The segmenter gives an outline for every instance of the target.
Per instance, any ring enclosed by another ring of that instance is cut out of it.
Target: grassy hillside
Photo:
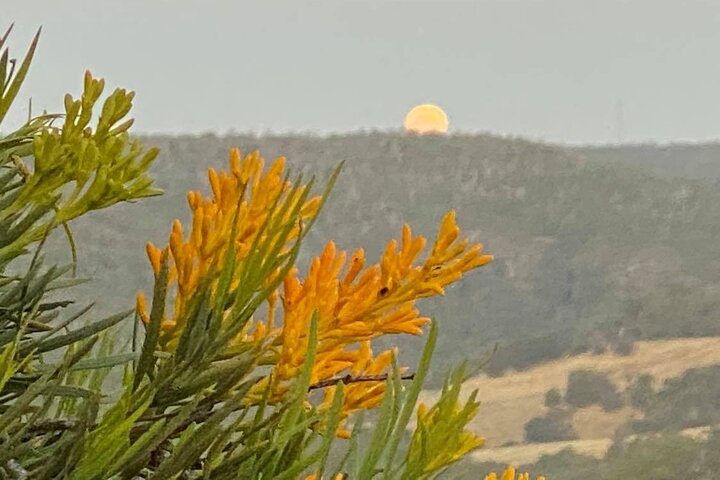
[[[479,389],[483,400],[480,413],[473,428],[487,437],[487,446],[475,452],[466,464],[464,478],[476,478],[476,471],[491,468],[498,464],[522,465],[531,471],[553,475],[547,478],[577,478],[596,458],[601,464],[618,463],[620,469],[638,468],[635,450],[642,445],[656,468],[661,470],[674,462],[675,456],[664,458],[665,444],[692,442],[685,445],[703,452],[717,428],[717,422],[699,419],[698,426],[686,427],[674,419],[691,419],[699,399],[701,414],[717,420],[718,412],[715,380],[720,372],[720,337],[638,342],[635,352],[626,356],[585,354],[539,365],[522,372],[510,372],[498,378],[478,377],[466,382],[467,390]],[[607,376],[626,399],[629,387],[645,374],[652,377],[656,393],[653,397],[655,404],[645,412],[628,404],[613,411],[606,411],[597,405],[577,409],[571,412],[571,424],[578,437],[572,440],[529,443],[523,439],[523,426],[533,417],[546,414],[545,393],[552,388],[565,392],[571,373],[588,369]],[[635,420],[649,417],[655,420],[653,429],[634,433],[627,428]],[[438,392],[424,392],[424,401],[432,401]],[[612,476],[600,476],[596,472],[581,478],[619,478]],[[716,471],[710,476],[697,478],[716,478]]]
[[[510,443],[523,443],[523,426],[532,418],[546,413],[548,409],[544,404],[545,393],[553,387],[565,392],[570,372],[589,369],[606,375],[621,390],[625,390],[632,381],[644,374],[650,374],[658,385],[663,384],[666,380],[679,377],[688,370],[720,364],[720,338],[679,339],[644,342],[638,342],[637,347],[631,355],[621,356],[606,353],[598,355],[584,354],[541,364],[521,372],[511,372],[495,379],[483,375],[468,381],[466,385],[467,390],[480,389],[482,402],[481,412],[473,425],[475,431],[481,433],[486,437],[489,449],[478,452],[478,458],[493,459],[491,449]],[[617,429],[631,419],[639,417],[640,412],[629,407],[607,412],[594,405],[574,412],[572,422],[580,440],[594,440],[611,439]],[[437,392],[426,392],[427,398],[432,399]],[[513,460],[516,464],[529,462],[518,460]]]
[[[83,258],[80,272],[97,278],[91,289],[79,289],[80,298],[106,298],[97,308],[111,311],[132,306],[135,291],[148,288],[150,278],[143,247],[145,241],[164,242],[173,218],[187,219],[186,190],[206,188],[206,168],[225,166],[228,148],[238,145],[244,152],[259,148],[268,159],[283,153],[295,169],[327,175],[341,159],[347,163],[327,208],[305,248],[305,256],[316,253],[325,240],[334,238],[342,249],[366,245],[370,259],[378,256],[387,240],[398,235],[403,222],[409,222],[420,233],[433,236],[443,212],[455,207],[461,227],[474,239],[481,239],[497,261],[450,289],[445,299],[426,303],[425,311],[441,320],[441,333],[436,366],[468,357],[480,360],[497,341],[501,346],[490,367],[497,374],[507,367],[522,368],[542,360],[574,352],[620,348],[636,339],[719,335],[720,279],[720,193],[703,182],[677,178],[660,178],[649,172],[597,160],[558,148],[515,139],[484,136],[418,137],[390,134],[360,134],[330,137],[151,137],[144,140],[162,149],[154,172],[166,195],[135,205],[122,206],[72,226]],[[56,254],[67,252],[61,237],[53,243]],[[413,349],[406,348],[407,361],[413,361]]]

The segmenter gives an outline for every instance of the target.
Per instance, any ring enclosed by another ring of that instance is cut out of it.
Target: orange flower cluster
[[[421,316],[415,306],[416,299],[444,294],[444,288],[467,272],[491,262],[493,256],[482,254],[482,246],[461,238],[452,210],[443,219],[437,238],[425,260],[417,262],[426,245],[425,237],[413,235],[409,225],[403,227],[401,243],[390,241],[379,263],[366,267],[364,250],[358,250],[348,259],[345,252],[337,250],[332,241],[327,244],[320,256],[314,259],[304,280],[299,279],[294,267],[283,281],[282,288],[268,294],[266,319],[252,319],[237,337],[239,341],[266,341],[270,347],[266,362],[274,367],[272,376],[256,386],[249,396],[260,397],[272,378],[272,399],[281,401],[289,385],[299,374],[307,355],[311,317],[317,313],[317,349],[311,376],[312,384],[349,374],[354,377],[380,376],[388,370],[394,354],[390,349],[374,356],[371,341],[381,335],[396,334],[420,335],[428,319]],[[322,198],[308,198],[307,185],[295,188],[284,179],[284,159],[278,159],[263,173],[263,160],[257,152],[244,157],[235,149],[230,152],[230,171],[218,173],[211,168],[208,174],[213,195],[205,199],[198,191],[188,193],[188,202],[192,211],[192,230],[186,237],[179,221],[174,222],[167,247],[162,250],[148,243],[147,252],[157,282],[160,274],[162,253],[168,256],[169,267],[168,288],[175,287],[173,314],[163,319],[160,347],[172,352],[183,330],[189,305],[201,284],[209,278],[216,282],[228,249],[228,239],[234,234],[237,267],[232,282],[238,287],[252,245],[265,252],[262,246],[286,243],[281,250],[287,252],[300,233],[301,224],[317,215]],[[354,411],[375,407],[382,399],[386,383],[376,380],[351,382],[345,388],[343,418]],[[145,323],[150,322],[145,297],[138,293],[137,312]],[[329,408],[336,388],[327,387],[321,408]],[[262,228],[267,223],[292,226],[291,230]],[[282,319],[282,325],[274,325],[278,308]],[[279,271],[274,270],[268,276],[277,278]],[[264,285],[271,285],[271,278],[266,278]]]
[[[293,190],[290,182],[284,180],[285,159],[281,157],[275,160],[269,169],[263,174],[264,160],[256,151],[242,158],[238,149],[231,149],[229,158],[230,172],[217,172],[211,168],[208,174],[213,196],[206,198],[200,192],[190,191],[187,196],[192,215],[192,229],[186,239],[179,219],[174,221],[169,241],[169,270],[168,287],[176,286],[173,315],[162,322],[163,334],[161,345],[172,350],[183,328],[183,314],[203,278],[214,269],[222,268],[231,232],[235,231],[236,262],[241,265],[258,235],[269,236],[262,228],[274,206],[276,211],[283,212],[285,217],[276,220],[282,222],[296,222],[285,239],[288,243],[299,235],[301,221],[314,217],[319,209],[321,197],[317,196],[305,201],[299,210],[298,218],[291,218],[292,213],[305,192],[306,185]],[[160,274],[162,250],[148,242],[146,249],[156,280]],[[137,297],[137,312],[145,324],[149,322],[147,303],[143,294],[139,293]],[[274,238],[262,238],[262,242],[272,242]]]
[[[297,377],[307,352],[309,323],[314,311],[318,316],[318,343],[311,381],[317,382],[348,372],[354,376],[373,376],[388,370],[393,354],[388,350],[373,357],[370,340],[383,335],[401,333],[419,335],[429,319],[421,316],[415,306],[416,299],[445,293],[444,287],[460,278],[465,272],[492,262],[492,256],[482,254],[482,244],[470,245],[467,239],[459,239],[460,231],[455,221],[455,214],[451,211],[443,219],[438,236],[427,259],[423,263],[415,264],[426,243],[425,237],[413,235],[409,226],[404,225],[401,246],[394,240],[390,241],[379,264],[365,268],[365,256],[362,249],[355,251],[348,264],[345,251],[337,252],[333,242],[329,242],[320,256],[314,259],[305,280],[300,282],[294,270],[284,281],[283,310],[284,320],[279,339],[279,356],[273,377],[279,384]],[[354,411],[374,407],[381,401],[385,384],[377,381],[352,383],[345,387],[344,416]],[[327,388],[325,404],[330,405],[334,393],[333,388]]]

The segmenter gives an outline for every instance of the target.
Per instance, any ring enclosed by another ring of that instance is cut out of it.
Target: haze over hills
[[[616,162],[649,170],[666,177],[679,177],[705,180],[717,183],[720,178],[720,141],[703,143],[683,143],[663,145],[648,144],[610,146],[584,147],[572,148],[573,151],[590,160],[606,162]]]
[[[612,149],[600,156],[516,139],[485,136],[416,137],[397,134],[371,133],[320,138],[296,136],[274,137],[147,137],[146,143],[161,148],[153,171],[165,195],[132,205],[122,205],[72,225],[81,253],[80,273],[97,278],[91,287],[80,287],[77,295],[88,299],[109,298],[98,310],[115,311],[131,307],[137,290],[149,290],[151,276],[142,246],[149,240],[157,244],[165,242],[173,218],[187,219],[186,191],[207,189],[206,168],[225,168],[229,147],[238,146],[245,152],[257,149],[268,159],[284,154],[293,168],[327,177],[340,160],[347,161],[332,197],[304,248],[305,261],[331,238],[344,250],[364,246],[370,259],[377,259],[388,240],[397,237],[405,221],[417,232],[432,238],[445,211],[456,208],[460,227],[474,240],[480,240],[497,259],[489,266],[475,272],[447,292],[446,298],[424,302],[423,311],[439,320],[441,332],[436,359],[438,378],[445,366],[465,358],[482,359],[497,342],[501,346],[488,368],[494,375],[508,368],[520,369],[546,359],[584,351],[629,348],[636,339],[720,335],[717,313],[720,301],[720,193],[708,182],[676,175],[659,176],[649,169],[624,165],[627,155],[610,162]],[[55,238],[52,258],[67,258],[67,248],[61,238]],[[404,348],[404,361],[413,362],[416,349]]]

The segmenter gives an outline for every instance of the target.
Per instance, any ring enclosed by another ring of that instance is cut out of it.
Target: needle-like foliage
[[[173,222],[166,246],[147,245],[149,271],[155,281],[152,293],[138,293],[135,308],[104,319],[91,319],[91,306],[78,307],[64,297],[66,290],[81,281],[74,276],[76,257],[70,222],[86,213],[159,193],[147,172],[157,153],[128,136],[133,93],[119,88],[103,99],[104,83],[87,72],[79,98],[66,95],[64,114],[39,116],[0,138],[0,479],[315,479],[432,479],[484,441],[466,428],[479,408],[474,394],[461,401],[462,369],[451,374],[436,404],[416,407],[437,338],[438,324],[419,314],[417,299],[443,294],[446,286],[493,259],[462,236],[453,211],[443,217],[438,235],[424,255],[427,240],[405,225],[399,241],[391,240],[377,264],[367,264],[363,249],[347,254],[329,243],[301,277],[297,263],[299,248],[329,196],[340,166],[319,190],[313,178],[292,177],[281,157],[268,166],[257,151],[244,156],[233,148],[226,171],[209,170],[210,196],[189,192],[190,225]],[[37,36],[21,62],[11,59],[7,46],[9,31],[0,38],[0,123],[24,81],[39,40]],[[395,348],[377,352],[377,338],[392,335],[420,335],[429,332],[421,361],[415,370],[400,365],[402,356]],[[68,239],[70,262],[65,266],[44,266],[41,252],[47,236],[60,228]],[[107,332],[121,322],[135,322],[136,334],[127,350]]]

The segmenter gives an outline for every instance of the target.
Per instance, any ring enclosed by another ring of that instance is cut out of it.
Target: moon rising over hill
[[[424,104],[413,107],[407,114],[404,121],[403,127],[406,132],[423,135],[430,134],[443,134],[447,133],[449,124],[448,118],[446,114],[440,107],[430,104]]]

